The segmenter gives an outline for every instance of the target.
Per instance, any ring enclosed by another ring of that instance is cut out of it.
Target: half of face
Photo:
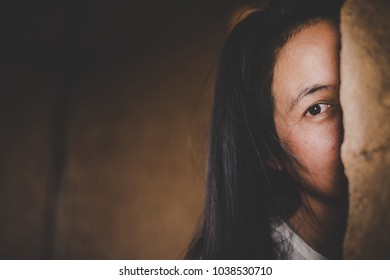
[[[339,32],[337,26],[330,21],[324,20],[305,27],[292,37],[279,52],[275,65],[272,89],[275,102],[274,117],[277,133],[284,148],[296,160],[279,163],[290,172],[293,176],[301,181],[303,187],[309,191],[325,198],[338,198],[345,193],[345,178],[340,156],[340,148],[342,141],[342,113],[339,101],[339,87],[340,83],[339,72]]]

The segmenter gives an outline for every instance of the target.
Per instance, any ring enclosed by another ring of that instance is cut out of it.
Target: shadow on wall
[[[128,1],[120,4],[104,1],[62,1],[53,3],[24,1],[22,10],[17,4],[8,12],[7,26],[14,26],[4,34],[7,51],[1,67],[3,80],[0,99],[0,192],[0,220],[2,227],[0,234],[0,257],[8,259],[175,259],[181,257],[195,229],[202,208],[204,164],[207,147],[207,127],[210,109],[213,72],[226,31],[227,21],[235,1],[158,1],[133,4]]]

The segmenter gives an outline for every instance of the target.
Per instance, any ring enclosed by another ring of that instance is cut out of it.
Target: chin
[[[310,198],[320,201],[330,203],[344,203],[348,201],[348,181],[346,177],[343,172],[341,172],[332,178],[328,176],[319,181],[317,176],[309,176],[311,177],[309,182],[304,180],[303,179],[302,190],[303,195],[310,196]]]

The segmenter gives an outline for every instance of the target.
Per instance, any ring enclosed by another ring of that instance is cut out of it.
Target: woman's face
[[[275,101],[275,111],[274,115],[276,130],[282,144],[302,165],[292,162],[279,163],[294,176],[302,180],[304,189],[321,197],[331,199],[340,198],[345,192],[345,178],[340,157],[340,148],[342,140],[342,113],[339,102],[339,33],[336,25],[329,21],[322,21],[304,28],[292,37],[281,50],[278,55],[275,67],[272,88]]]

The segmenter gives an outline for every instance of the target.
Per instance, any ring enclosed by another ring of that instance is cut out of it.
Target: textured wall
[[[342,156],[349,180],[350,202],[349,223],[345,240],[345,258],[360,258],[367,259],[390,258],[390,171],[390,52],[390,0],[348,0],[343,8],[341,28],[342,36],[341,69],[342,84],[341,89],[341,101],[344,113],[345,139],[342,149]]]

